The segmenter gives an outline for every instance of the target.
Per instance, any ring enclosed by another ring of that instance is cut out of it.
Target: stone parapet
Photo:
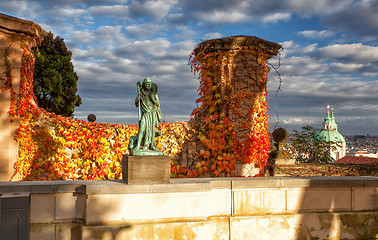
[[[0,194],[27,191],[31,193],[30,218],[30,239],[104,239],[109,235],[116,239],[138,236],[142,239],[154,239],[155,235],[161,239],[231,239],[283,239],[308,239],[312,238],[327,239],[327,235],[336,235],[339,239],[351,237],[355,239],[374,238],[378,232],[378,177],[305,177],[301,178],[285,177],[274,177],[270,178],[211,178],[189,179],[171,179],[171,184],[151,184],[129,185],[120,180],[116,181],[79,181],[1,182],[0,187]]]

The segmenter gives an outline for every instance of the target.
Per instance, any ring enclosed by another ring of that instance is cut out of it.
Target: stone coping
[[[101,194],[130,194],[153,193],[186,192],[207,192],[216,189],[237,189],[260,188],[292,188],[315,187],[378,187],[378,177],[367,177],[362,177],[272,177],[250,178],[199,178],[171,179],[170,184],[151,184],[129,185],[121,180],[85,180],[31,181],[9,182],[0,182],[0,194],[19,192],[27,192],[44,194],[45,193],[65,193],[70,192],[78,194],[96,195]]]
[[[25,33],[23,34],[39,37],[42,35],[42,28],[37,24],[33,22],[27,20],[21,19],[0,13],[0,28],[2,28],[11,31]]]
[[[270,55],[276,55],[282,46],[279,44],[262,39],[255,36],[248,36],[241,35],[237,36],[234,36],[216,39],[207,40],[198,45],[194,51],[197,53],[202,51],[205,52],[219,51],[217,50],[225,51],[234,50],[244,46],[249,47],[255,47],[264,51]]]

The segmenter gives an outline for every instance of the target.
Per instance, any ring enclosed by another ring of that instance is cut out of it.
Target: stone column
[[[11,90],[12,88],[15,94],[14,99],[17,100],[19,92],[23,50],[21,46],[22,42],[26,43],[25,46],[31,47],[36,46],[37,42],[42,34],[42,30],[40,26],[32,22],[16,18],[2,14],[0,14],[0,84],[1,88],[0,95],[0,181],[8,181],[13,174],[14,171],[13,166],[17,159],[18,155],[18,145],[14,138],[15,132],[19,125],[19,119],[15,118],[12,123],[10,119],[8,112],[11,105]],[[6,86],[11,78],[11,87]]]
[[[255,37],[247,36],[236,36],[204,41],[194,50],[196,54],[219,51],[226,52],[229,54],[223,54],[222,61],[220,68],[215,64],[212,72],[218,73],[215,76],[220,82],[222,100],[227,95],[231,101],[223,102],[224,110],[238,129],[238,136],[241,137],[248,134],[248,129],[242,129],[243,122],[253,110],[260,107],[265,102],[267,77],[270,68],[266,66],[266,61],[273,56],[276,55],[281,47],[281,45]],[[250,121],[255,121],[255,116],[251,116]],[[214,60],[208,58],[207,61],[210,62]],[[252,122],[248,125],[254,126]],[[231,87],[226,86],[231,85]]]
[[[266,65],[266,61],[278,53],[281,45],[252,36],[234,36],[229,37],[205,41],[198,45],[194,51],[195,60],[201,63],[193,66],[201,69],[202,78],[212,79],[205,82],[216,91],[215,96],[220,94],[220,99],[215,97],[217,104],[215,107],[219,113],[222,113],[228,117],[235,128],[237,139],[241,147],[238,149],[244,157],[242,163],[255,163],[258,165],[264,165],[268,158],[269,145],[269,137],[267,119],[266,87],[267,81],[267,75],[270,69]],[[213,107],[201,107],[196,116],[196,121],[209,117],[215,113]],[[206,96],[202,97],[206,102]]]

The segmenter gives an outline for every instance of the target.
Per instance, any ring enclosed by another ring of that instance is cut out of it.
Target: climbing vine
[[[200,173],[210,171],[212,175],[232,175],[237,161],[248,164],[253,164],[260,168],[266,165],[269,152],[269,138],[267,118],[266,89],[266,77],[269,70],[265,64],[268,54],[257,47],[257,42],[250,44],[246,43],[231,51],[225,51],[214,49],[214,45],[209,45],[205,42],[197,47],[191,56],[192,71],[199,74],[200,86],[198,90],[199,98],[195,101],[199,106],[193,110],[192,117],[198,138],[202,145],[200,152],[200,162],[196,165]],[[237,61],[246,70],[240,71],[230,68]],[[251,56],[255,56],[255,64],[251,64]]]
[[[1,89],[1,91],[4,91],[9,90],[10,92],[10,101],[11,105],[9,110],[8,112],[10,115],[10,120],[13,121],[13,116],[15,115],[11,113],[14,111],[15,98],[16,98],[15,90],[13,88],[12,69],[12,66],[10,62],[9,56],[9,52],[10,46],[8,46],[5,50],[4,54],[5,72],[5,77],[1,79],[2,84]]]

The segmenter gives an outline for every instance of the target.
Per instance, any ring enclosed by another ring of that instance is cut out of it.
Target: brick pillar
[[[11,102],[11,98],[10,89],[5,88],[4,84],[7,80],[6,70],[10,68],[10,75],[12,79],[12,88],[15,93],[15,99],[18,99],[22,61],[23,50],[21,47],[21,42],[24,41],[28,47],[36,46],[36,40],[42,35],[42,30],[40,26],[32,22],[16,18],[2,14],[0,14],[0,86],[3,88],[0,92],[0,181],[8,181],[13,174],[14,171],[13,166],[17,159],[18,155],[18,143],[14,140],[15,132],[19,125],[19,119],[15,118],[11,123],[8,112]],[[5,60],[7,54],[9,60],[7,64]]]

